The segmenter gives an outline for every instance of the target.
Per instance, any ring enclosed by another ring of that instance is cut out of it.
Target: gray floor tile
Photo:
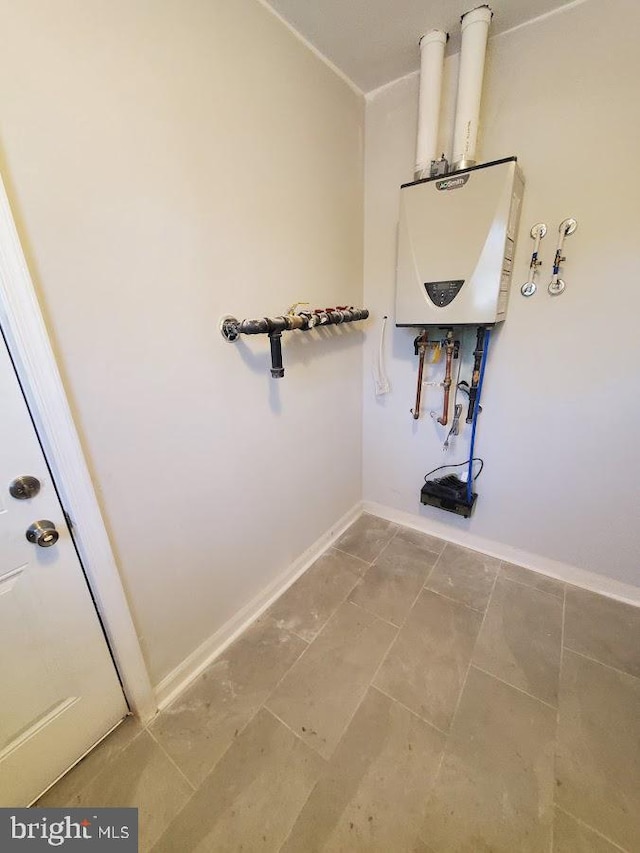
[[[474,664],[490,673],[548,703],[557,704],[561,648],[563,601],[552,595],[502,578],[498,578],[477,643],[473,658]]]
[[[566,647],[631,674],[640,677],[640,608],[610,599],[582,589],[568,586],[566,594],[565,629],[564,643]]]
[[[198,785],[211,769],[235,737],[258,710],[269,694],[306,647],[307,643],[280,627],[269,617],[263,617],[256,622],[235,642],[171,705],[158,716],[151,726],[152,733],[194,785]]]
[[[556,808],[553,835],[553,853],[618,853],[619,848],[600,836],[595,831],[581,823],[571,816]]]
[[[36,807],[65,807],[73,797],[84,788],[143,730],[137,718],[129,716],[112,732],[104,739],[73,768],[36,802]]]
[[[410,609],[422,587],[429,572],[439,556],[397,536],[384,550],[350,594],[349,599],[378,616],[399,626],[403,623]]]
[[[553,752],[557,713],[553,709],[472,667],[451,732],[440,772],[426,811],[422,840],[436,851],[490,851],[496,853],[549,853],[553,812]]]
[[[151,736],[145,730],[137,737],[106,766],[91,783],[73,797],[67,806],[92,807],[137,807],[139,811],[139,827],[140,851],[146,851],[150,848],[193,794],[193,790]]]
[[[409,528],[399,525],[396,536],[404,541],[409,542],[417,546],[426,551],[439,555],[443,550],[446,544],[444,540],[435,537],[425,533]]]
[[[377,675],[374,684],[443,731],[448,730],[464,682],[482,618],[480,614],[460,604],[426,590],[419,597]]]
[[[339,605],[343,602],[358,580],[368,569],[370,565],[355,557],[331,548],[317,560],[280,598],[269,610],[268,614],[282,627],[296,634],[306,641],[311,642],[323,627]]]
[[[509,579],[554,595],[560,598],[564,598],[564,590],[565,586],[562,582],[538,572],[533,571],[517,565],[503,562],[501,565],[500,575]]]
[[[451,544],[447,544],[427,582],[427,588],[440,593],[482,612],[486,609],[500,564],[497,559]]]
[[[375,690],[370,688],[331,760],[327,771],[316,786],[295,824],[281,853],[308,853],[312,851],[367,851],[385,853],[410,853],[417,850],[415,840],[421,826],[426,800],[436,775],[444,745],[444,736],[397,703]]]
[[[556,768],[557,781],[556,800],[560,807],[587,823],[605,836],[628,850],[640,850],[640,680],[565,650],[561,675],[558,742]]]
[[[267,702],[267,707],[324,757],[329,757],[333,751],[361,700],[372,678],[396,634],[396,629],[360,608],[348,602],[341,606],[321,633],[287,674]]]
[[[376,558],[396,533],[397,525],[383,519],[365,513],[355,521],[334,545],[340,550],[360,558],[370,563]]]
[[[315,783],[324,768],[325,761],[263,708],[235,741],[186,807],[166,831],[154,849],[155,853],[213,853],[219,851],[278,851]]]
[[[146,731],[130,718],[37,803],[41,806],[137,806],[140,810],[141,852],[175,853],[252,850],[406,853],[607,853],[640,851],[640,676],[640,619],[640,610],[571,586],[547,577],[365,514],[235,643]],[[565,613],[564,654],[560,652],[563,604]]]

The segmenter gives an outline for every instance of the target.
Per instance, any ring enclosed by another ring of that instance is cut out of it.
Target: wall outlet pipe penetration
[[[269,335],[271,354],[271,374],[273,378],[282,378],[285,373],[282,360],[281,337],[283,332],[296,330],[305,331],[331,325],[338,325],[363,320],[369,317],[368,309],[343,306],[337,306],[336,308],[318,309],[311,311],[303,311],[270,318],[247,319],[240,321],[232,316],[224,317],[220,323],[220,330],[223,337],[227,342],[236,342],[240,335],[254,335],[265,334]]]

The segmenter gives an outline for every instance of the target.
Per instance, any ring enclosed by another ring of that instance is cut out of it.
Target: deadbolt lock
[[[19,500],[26,500],[34,497],[39,493],[41,486],[40,482],[36,477],[25,475],[14,479],[9,486],[9,491],[12,497]]]
[[[31,525],[26,532],[26,538],[31,542],[43,548],[50,547],[56,543],[59,538],[59,534],[53,522],[48,520],[39,520]]]

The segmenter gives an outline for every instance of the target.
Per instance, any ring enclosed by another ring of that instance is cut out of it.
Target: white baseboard
[[[443,523],[427,519],[373,502],[365,501],[362,506],[363,511],[461,546],[495,557],[500,560],[516,564],[558,580],[568,583],[635,606],[640,606],[640,588],[587,570],[472,534],[453,530]]]
[[[266,587],[211,636],[198,647],[181,663],[162,679],[155,689],[158,706],[161,710],[166,707],[200,675],[210,664],[216,658],[299,578],[323,552],[327,550],[362,513],[362,504],[359,502],[348,511]]]

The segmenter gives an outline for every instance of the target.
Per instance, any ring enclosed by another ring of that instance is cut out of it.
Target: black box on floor
[[[430,505],[469,518],[473,512],[478,493],[473,492],[470,502],[467,498],[467,485],[456,476],[452,474],[441,478],[426,481],[421,490],[421,504]]]

